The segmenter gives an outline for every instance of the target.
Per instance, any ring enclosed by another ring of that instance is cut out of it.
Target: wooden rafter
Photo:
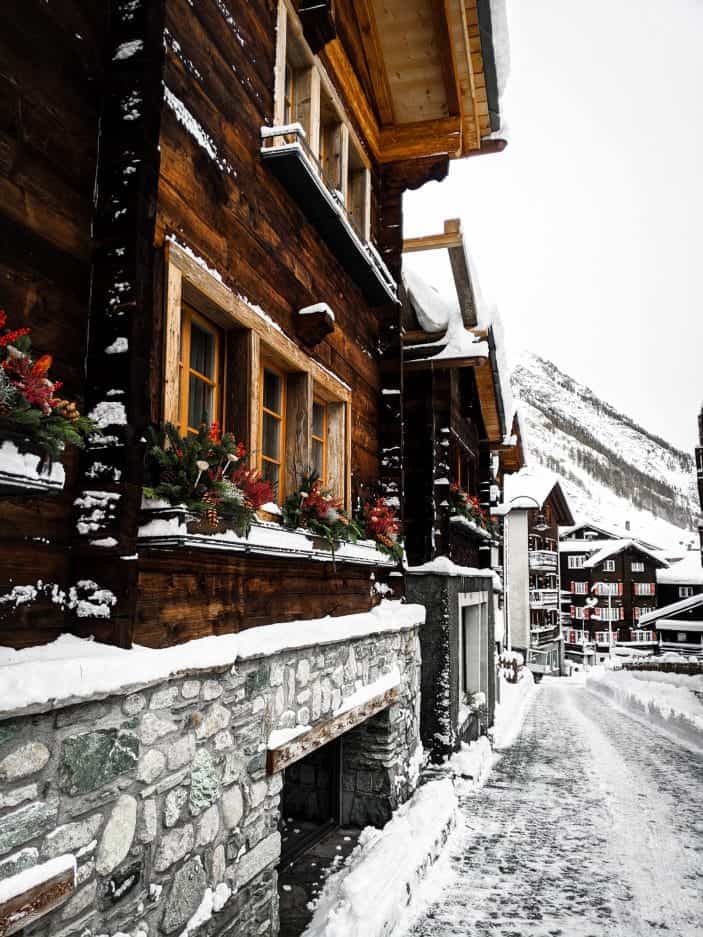
[[[439,51],[443,82],[445,90],[448,114],[452,116],[460,116],[462,112],[462,98],[458,80],[458,73],[454,47],[451,37],[449,23],[448,4],[449,0],[433,0],[431,5],[435,37]]]
[[[374,87],[377,107],[381,125],[392,125],[395,121],[391,93],[377,26],[372,0],[357,0],[356,11],[365,55],[371,79]]]

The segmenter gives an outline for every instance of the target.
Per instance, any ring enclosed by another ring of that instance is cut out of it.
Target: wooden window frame
[[[321,406],[323,411],[323,433],[322,437],[315,435],[313,414],[311,414],[310,432],[311,440],[311,466],[312,464],[312,442],[319,442],[322,447],[322,471],[320,476],[322,481],[323,486],[327,486],[328,470],[328,454],[327,450],[328,438],[328,409],[327,402],[323,400],[315,393],[313,396],[313,412],[315,406]]]
[[[264,461],[277,466],[278,470],[277,500],[280,504],[286,495],[286,432],[287,424],[286,417],[287,377],[285,372],[281,370],[266,357],[262,357],[260,366],[259,389],[259,435],[260,445],[258,453],[258,470],[263,473],[264,469]],[[279,460],[277,461],[263,454],[263,426],[265,413],[279,421]],[[264,406],[265,374],[266,370],[275,375],[280,379],[281,396],[280,413],[276,413]]]
[[[198,427],[190,427],[188,420],[190,393],[190,377],[192,373],[200,380],[213,388],[213,416],[210,422],[221,422],[222,388],[223,383],[222,352],[222,329],[206,317],[199,313],[188,304],[184,303],[181,308],[181,337],[179,361],[179,401],[177,425],[180,433],[184,438],[190,433],[198,433]],[[193,320],[201,328],[214,336],[214,377],[212,380],[190,367],[190,342]]]
[[[286,375],[287,424],[285,446],[288,457],[294,452],[293,439],[302,450],[297,456],[299,470],[310,464],[310,426],[313,396],[326,403],[327,415],[328,484],[347,510],[351,508],[351,388],[329,370],[318,363],[270,321],[252,308],[177,244],[169,240],[164,247],[166,285],[165,294],[164,361],[162,418],[177,425],[179,417],[181,315],[184,302],[222,330],[225,345],[222,377],[221,420],[224,431],[234,432],[247,446],[251,468],[257,469],[261,438],[260,409],[262,360],[270,361]],[[297,426],[291,408],[297,396],[302,425]],[[293,491],[293,479],[290,470],[283,484],[283,490]]]

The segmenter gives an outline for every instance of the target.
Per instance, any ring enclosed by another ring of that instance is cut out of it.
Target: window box
[[[358,284],[370,304],[379,305],[397,302],[397,286],[383,261],[373,246],[357,229],[340,196],[339,190],[330,188],[325,181],[322,168],[307,143],[305,132],[298,123],[285,126],[262,129],[263,143],[261,157],[298,204],[342,265]]]
[[[61,491],[64,487],[65,475],[63,465],[58,462],[42,462],[42,454],[27,438],[2,427],[3,440],[0,444],[0,495],[7,496],[35,493],[41,494]]]
[[[355,543],[341,542],[333,555],[324,541],[303,530],[289,530],[276,523],[260,521],[254,523],[248,538],[227,527],[226,520],[213,533],[205,533],[199,521],[188,514],[185,508],[158,501],[143,501],[138,539],[141,546],[169,549],[178,548],[219,550],[231,553],[276,557],[309,559],[315,561],[345,563],[375,567],[395,568],[397,564],[392,558],[378,550],[374,541],[366,540]]]

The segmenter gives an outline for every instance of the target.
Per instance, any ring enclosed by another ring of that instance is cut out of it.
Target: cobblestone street
[[[465,937],[496,934],[502,937],[638,937],[663,932],[682,937],[703,936],[703,756],[693,754],[608,705],[581,686],[565,681],[546,681],[539,687],[518,739],[500,758],[484,788],[461,799],[466,831],[453,850],[454,880],[409,932],[412,937]]]

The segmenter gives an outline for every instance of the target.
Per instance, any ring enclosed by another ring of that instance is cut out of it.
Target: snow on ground
[[[646,671],[629,671],[595,670],[588,673],[586,680],[587,689],[605,698],[630,715],[653,726],[676,740],[695,750],[703,750],[703,676],[692,676]]]
[[[440,853],[450,830],[454,825],[458,801],[451,780],[444,778],[422,786],[407,803],[399,808],[382,831],[368,826],[360,836],[359,843],[349,857],[344,867],[329,877],[320,897],[312,920],[303,937],[380,937],[391,934],[404,917],[406,907],[421,883],[428,866]]]
[[[235,664],[235,660],[279,653],[284,650],[359,638],[378,633],[401,630],[424,622],[426,609],[422,606],[384,600],[370,612],[257,627],[239,633],[201,638],[174,647],[159,649],[137,647],[127,650],[63,634],[53,643],[17,651],[10,648],[0,648],[0,713],[56,702],[111,694],[132,686],[161,681],[181,673]]]

